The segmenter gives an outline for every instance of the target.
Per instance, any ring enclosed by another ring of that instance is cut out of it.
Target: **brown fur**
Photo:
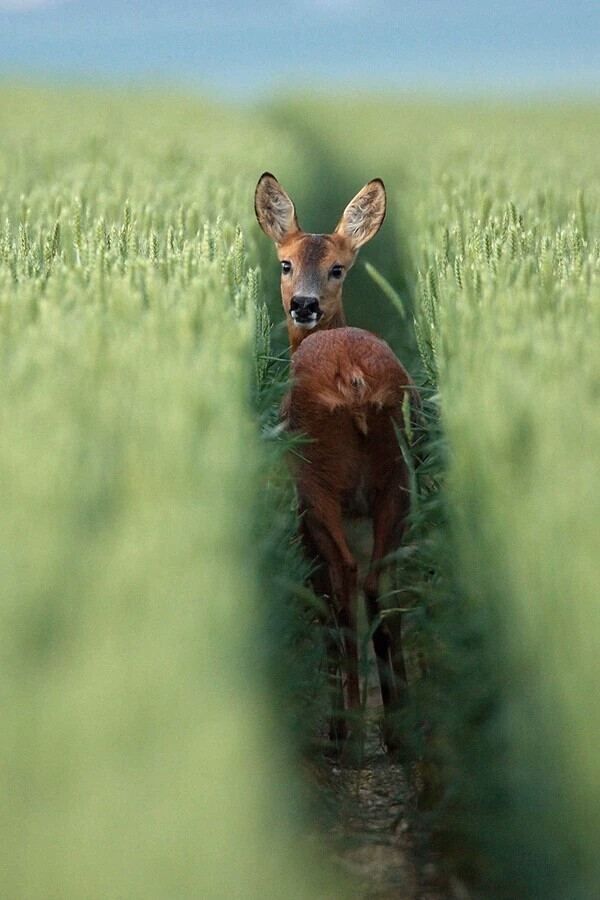
[[[293,384],[285,410],[290,429],[309,438],[295,462],[294,467],[305,544],[328,565],[329,591],[339,620],[346,630],[347,707],[354,710],[360,705],[356,629],[357,564],[349,548],[344,531],[344,519],[355,517],[372,519],[373,532],[372,568],[363,584],[370,623],[379,615],[379,562],[401,544],[410,505],[409,474],[401,452],[397,432],[404,432],[403,402],[408,391],[412,406],[420,404],[413,381],[387,344],[373,334],[357,328],[343,327],[306,336],[293,356],[291,370]],[[385,621],[377,627],[373,636],[387,720],[386,738],[389,748],[398,750],[401,746],[390,715],[401,708],[406,698],[406,675],[402,651],[400,622]]]
[[[333,613],[344,632],[345,693],[338,698],[341,706],[355,711],[360,707],[356,621],[357,563],[348,546],[344,530],[344,518],[361,515],[372,520],[373,540],[371,567],[363,586],[376,656],[387,723],[386,738],[390,749],[399,749],[400,743],[392,715],[405,703],[406,673],[402,652],[400,623],[387,618],[378,623],[380,562],[400,545],[409,508],[409,476],[396,433],[404,431],[403,402],[408,391],[413,407],[421,404],[412,380],[388,345],[370,332],[345,326],[342,304],[342,279],[331,278],[331,266],[342,265],[344,275],[354,261],[358,247],[375,234],[385,216],[385,191],[379,179],[368,183],[347,206],[335,232],[330,235],[307,234],[292,225],[288,233],[275,235],[269,223],[275,195],[277,208],[293,205],[271,174],[258,181],[256,207],[260,225],[276,241],[279,258],[291,264],[291,271],[281,276],[282,300],[286,315],[292,355],[292,389],[283,401],[280,413],[290,430],[309,439],[295,459],[294,472],[301,514],[301,531],[306,552],[321,565],[313,579],[316,591],[329,597]],[[291,300],[308,285],[319,304],[320,317],[312,330],[300,327],[290,317]],[[343,736],[347,728],[343,720],[332,725],[332,736]]]
[[[355,261],[359,248],[376,234],[384,219],[386,211],[386,198],[384,184],[379,178],[368,182],[347,206],[334,232],[328,235],[306,233],[300,228],[293,203],[272,173],[264,173],[259,180],[255,194],[255,212],[261,228],[276,244],[279,260],[291,263],[291,273],[282,275],[281,282],[282,301],[286,316],[290,346],[293,353],[305,337],[313,332],[341,327],[345,322],[342,306],[342,287],[345,276]],[[312,331],[304,329],[295,324],[290,315],[292,299],[306,281],[306,272],[310,272],[311,292],[318,300],[322,315]],[[334,279],[329,276],[334,265],[342,266],[342,279]]]

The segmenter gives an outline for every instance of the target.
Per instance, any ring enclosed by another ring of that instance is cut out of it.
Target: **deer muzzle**
[[[310,296],[295,295],[292,299],[290,306],[290,315],[295,324],[300,327],[309,329],[314,327],[323,315],[323,311],[320,309],[318,297]]]

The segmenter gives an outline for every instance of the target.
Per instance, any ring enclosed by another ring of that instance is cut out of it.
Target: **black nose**
[[[290,306],[290,313],[296,313],[296,318],[302,320],[308,320],[319,313],[319,302],[317,297],[296,295],[292,299]]]

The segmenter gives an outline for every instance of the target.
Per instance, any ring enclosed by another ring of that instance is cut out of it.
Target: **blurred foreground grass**
[[[600,543],[600,165],[596,148],[600,139],[598,103],[436,103],[365,96],[362,100],[300,101],[288,111],[295,128],[314,133],[325,156],[336,154],[337,167],[360,184],[365,177],[382,176],[395,203],[396,254],[389,245],[379,263],[414,311],[416,336],[433,402],[432,451],[442,492],[419,509],[412,532],[421,557],[415,588],[424,600],[421,633],[430,664],[430,678],[420,689],[420,708],[431,726],[424,753],[441,769],[443,788],[430,820],[458,869],[474,881],[478,897],[594,898],[600,884],[600,716],[595,698],[598,679]],[[410,352],[412,323],[395,319],[384,332],[404,355]]]
[[[260,567],[265,567],[259,494],[268,455],[258,436],[251,400],[261,387],[269,338],[256,269],[249,264],[242,226],[252,217],[252,186],[265,160],[291,153],[279,136],[225,111],[172,97],[38,92],[14,88],[0,98],[0,505],[1,637],[0,830],[3,838],[2,895],[8,897],[303,897],[331,893],[310,858],[299,852],[293,781],[284,740],[269,699]]]
[[[290,772],[289,729],[302,747],[322,701],[310,617],[299,619],[290,597],[301,574],[288,542],[293,526],[279,440],[273,439],[283,329],[269,329],[263,294],[279,321],[275,264],[253,221],[252,194],[259,173],[273,170],[294,197],[305,229],[330,231],[350,197],[371,177],[383,176],[390,196],[390,217],[366,256],[400,293],[409,314],[403,320],[359,263],[348,281],[348,320],[381,332],[425,385],[432,443],[429,482],[442,488],[416,505],[407,575],[420,599],[418,634],[431,674],[416,690],[416,721],[430,724],[421,750],[441,773],[442,788],[427,819],[455,865],[487,897],[595,898],[600,880],[596,850],[600,833],[600,719],[596,709],[600,468],[598,464],[600,216],[599,122],[597,106],[443,104],[388,98],[288,100],[248,113],[169,95],[13,89],[0,95],[0,619],[3,725],[0,741],[4,893],[9,896],[54,897],[107,896],[346,896],[298,846],[299,789]]]

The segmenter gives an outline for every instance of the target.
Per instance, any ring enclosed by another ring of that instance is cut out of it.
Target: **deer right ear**
[[[367,183],[352,200],[345,209],[341,219],[335,231],[348,239],[354,251],[356,251],[377,233],[384,219],[386,211],[386,194],[384,185],[381,179],[377,178]]]
[[[265,172],[258,181],[255,193],[255,211],[257,219],[263,231],[278,244],[282,243],[289,237],[300,230],[294,205],[275,177],[271,173]]]

